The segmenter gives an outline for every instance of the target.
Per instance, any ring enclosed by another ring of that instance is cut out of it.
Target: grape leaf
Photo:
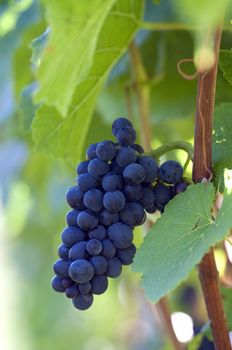
[[[139,26],[139,20],[141,16],[143,7],[143,0],[118,0],[107,17],[100,33],[90,72],[83,81],[79,83],[76,89],[66,118],[62,118],[56,108],[46,105],[40,107],[33,122],[33,135],[37,149],[44,152],[52,154],[57,157],[62,157],[75,163],[82,156],[85,140],[91,120],[93,110],[97,96],[104,82],[108,72],[125,51],[129,43]]]
[[[84,0],[71,0],[67,1],[45,0],[48,21],[51,26],[50,38],[42,56],[41,65],[38,72],[38,78],[40,81],[40,89],[37,95],[37,101],[41,100],[45,101],[50,105],[56,108],[62,116],[66,115],[70,103],[76,86],[86,75],[91,67],[99,33],[106,17],[115,0],[96,0],[92,2]]]
[[[230,288],[228,288],[222,287],[222,291],[221,289],[223,301],[225,313],[226,314],[226,318],[228,326],[228,327],[231,331],[232,327],[232,312],[231,314],[232,306],[232,289]]]
[[[232,50],[220,50],[219,59],[219,64],[220,68],[223,73],[224,78],[231,84],[232,84]]]
[[[222,170],[225,168],[232,169],[232,132],[231,128],[232,122],[232,103],[224,103],[215,108],[214,118],[213,143],[213,163],[218,169]]]
[[[145,238],[143,243],[137,252],[133,266],[133,271],[142,272],[142,286],[145,290],[145,295],[155,303],[162,297],[175,288],[185,279],[194,267],[202,258],[209,248],[225,237],[232,225],[232,194],[225,195],[221,209],[215,221],[212,220],[211,213],[211,208],[213,203],[215,190],[212,184],[202,184],[190,185],[187,190],[170,201],[161,217],[154,225],[151,230]]]

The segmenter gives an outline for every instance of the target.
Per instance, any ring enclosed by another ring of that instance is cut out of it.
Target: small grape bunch
[[[71,187],[66,194],[66,199],[71,209],[66,216],[67,227],[63,231],[61,235],[62,244],[58,248],[59,259],[54,264],[53,269],[56,276],[52,278],[52,286],[55,291],[63,293],[72,300],[74,306],[80,310],[87,310],[93,303],[93,295],[100,295],[108,289],[108,278],[116,278],[121,274],[122,266],[131,264],[137,250],[133,242],[133,227],[143,224],[146,218],[146,212],[153,213],[158,210],[163,211],[165,206],[173,196],[184,190],[185,183],[182,179],[183,170],[180,164],[174,161],[168,161],[162,164],[160,168],[157,163],[152,157],[145,155],[142,147],[135,143],[136,133],[130,121],[124,118],[118,118],[113,122],[112,131],[118,142],[107,140],[89,146],[86,153],[87,160],[80,162],[77,167],[76,186]]]

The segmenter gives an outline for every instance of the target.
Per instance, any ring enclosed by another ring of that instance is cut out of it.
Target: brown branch
[[[142,139],[142,144],[146,151],[151,150],[151,135],[150,112],[150,87],[147,83],[148,77],[141,58],[140,53],[134,42],[133,41],[129,47],[129,54],[132,66],[133,82],[137,98],[139,110],[140,124],[141,128],[140,128]],[[166,332],[170,339],[175,350],[183,350],[184,348],[182,344],[177,339],[172,325],[169,307],[167,299],[165,297],[159,301],[158,306]],[[152,223],[147,220],[147,229],[151,227]]]
[[[212,127],[216,84],[218,60],[218,56],[219,52],[221,35],[221,28],[219,28],[215,35],[215,45],[214,49],[215,55],[215,63],[213,67],[209,72],[199,73],[198,78],[198,87],[196,113],[195,126],[194,152],[193,171],[193,178],[194,182],[198,182],[205,178],[211,180],[212,176]],[[211,326],[213,334],[215,346],[217,350],[229,350],[231,349],[229,337],[224,314],[223,305],[220,293],[218,272],[216,266],[213,250],[211,248],[210,253],[206,254],[199,266],[199,276],[209,318],[211,322]]]

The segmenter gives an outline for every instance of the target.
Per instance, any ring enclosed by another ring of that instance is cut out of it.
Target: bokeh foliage
[[[86,313],[79,313],[71,307],[69,302],[51,290],[50,281],[60,233],[65,223],[64,218],[68,208],[64,200],[66,188],[75,182],[75,163],[84,158],[84,151],[89,143],[110,138],[110,124],[115,117],[128,114],[125,90],[129,91],[134,120],[139,136],[140,124],[134,96],[130,63],[127,52],[128,45],[133,37],[141,50],[151,89],[151,122],[154,146],[181,138],[192,142],[196,89],[196,81],[187,81],[180,76],[176,68],[179,59],[193,57],[201,42],[194,32],[185,30],[151,31],[143,30],[143,20],[158,23],[173,23],[179,21],[191,25],[197,25],[208,16],[208,0],[205,8],[190,1],[162,1],[158,4],[148,0],[119,0],[86,2],[65,0],[57,1],[23,0],[19,1],[0,1],[0,106],[0,186],[2,201],[0,206],[2,255],[1,265],[3,281],[1,304],[5,304],[3,310],[3,321],[6,331],[2,348],[39,350],[94,349],[108,350],[119,349],[170,349],[170,345],[152,315],[151,309],[145,302],[138,287],[138,276],[126,269],[120,279],[111,282],[109,291],[104,296],[96,298],[94,306]],[[216,93],[216,103],[230,102],[232,89],[226,79],[231,83],[231,74],[226,65],[231,68],[231,52],[226,50],[222,57]],[[199,312],[198,318],[182,301],[185,284],[178,288],[171,301],[173,308],[191,313],[196,322],[203,324],[206,319],[204,311]],[[225,30],[222,40],[222,49],[230,50],[231,33]],[[193,273],[188,280],[192,287],[198,291],[197,275]],[[222,8],[210,6],[212,21]],[[137,246],[141,243],[142,230],[138,229],[135,233]],[[172,152],[171,156],[183,162],[183,152]],[[224,108],[231,117],[231,109],[223,105],[217,111]],[[191,73],[195,68],[190,64],[184,68]],[[231,307],[230,301],[226,307]]]

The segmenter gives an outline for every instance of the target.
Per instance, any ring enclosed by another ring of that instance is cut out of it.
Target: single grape
[[[68,226],[77,226],[77,215],[78,215],[80,211],[76,209],[73,209],[69,211],[66,215],[66,222]]]
[[[123,146],[128,146],[133,145],[136,139],[136,133],[133,127],[125,127],[117,130],[116,137],[118,141],[119,144]]]
[[[127,119],[125,118],[120,117],[120,118],[115,119],[112,125],[112,132],[115,137],[116,137],[117,131],[122,128],[127,127],[133,127],[132,123]]]
[[[88,259],[89,257],[89,255],[86,248],[87,248],[87,243],[86,241],[82,241],[75,244],[70,248],[69,253],[69,259],[71,259],[73,261],[79,259]]]
[[[130,201],[135,202],[133,201],[138,201],[142,198],[143,194],[143,186],[140,184],[136,185],[132,185],[126,184],[123,189],[123,192],[127,200]]]
[[[107,276],[111,278],[115,278],[119,276],[121,273],[122,269],[122,265],[119,259],[115,257],[111,258],[113,259],[108,260],[108,267],[106,273]]]
[[[83,173],[85,174],[82,174],[77,177],[77,181],[78,185],[82,192],[85,192],[91,188],[93,188],[97,186],[97,181],[93,176],[88,173]],[[83,195],[84,197],[84,194]]]
[[[173,197],[171,188],[162,184],[158,183],[154,188],[154,190],[155,200],[158,206],[167,204],[172,198]]]
[[[157,179],[159,172],[159,168],[157,163],[152,157],[148,156],[141,156],[140,158],[139,156],[138,163],[144,168],[145,172],[145,177],[144,182],[152,182]]]
[[[145,187],[143,190],[143,195],[140,199],[139,202],[143,207],[146,210],[151,208],[154,207],[155,203],[155,197],[154,192],[150,189]]]
[[[59,259],[54,263],[53,268],[55,274],[61,277],[69,277],[68,270],[69,270],[70,262],[69,260],[63,259]]]
[[[95,144],[91,144],[88,148],[86,152],[86,156],[88,160],[91,160],[96,157],[96,150],[98,143],[93,143]]]
[[[109,161],[115,158],[116,152],[116,148],[115,144],[111,141],[105,141],[98,143],[96,150],[96,154],[98,158],[104,161]]]
[[[103,210],[100,214],[100,221],[103,225],[108,226],[112,224],[113,223],[117,222],[119,218],[119,213],[110,213],[109,211],[105,210]]]
[[[84,295],[89,293],[91,290],[91,283],[89,282],[85,282],[87,283],[79,284],[78,286],[80,293]]]
[[[104,239],[102,242],[102,248],[101,255],[107,259],[111,259],[116,253],[116,248],[112,242],[108,239]]]
[[[98,216],[96,216],[93,212],[85,210],[83,210],[78,214],[77,221],[78,226],[85,231],[88,231],[94,229],[98,224]]]
[[[125,205],[125,198],[124,194],[120,191],[116,191],[112,192],[106,192],[103,198],[103,204],[106,210],[107,210],[112,213],[114,213],[118,212],[123,209],[123,208]]]
[[[84,259],[78,259],[71,263],[70,267],[69,268],[69,275],[73,281],[74,281],[78,283],[85,283],[91,280],[94,274],[94,269],[91,263],[88,261]]]
[[[112,192],[117,190],[121,190],[123,186],[123,181],[122,176],[113,173],[109,173],[105,175],[102,180],[102,185],[103,189],[107,192]]]
[[[138,144],[134,144],[130,146],[139,154],[143,154],[144,152],[144,150],[142,146]]]
[[[162,214],[164,212],[165,204],[157,204],[158,211],[159,210]]]
[[[131,184],[139,184],[144,181],[145,177],[145,171],[143,167],[139,164],[135,163],[134,164],[130,164],[124,169],[123,174],[124,179],[126,183]]]
[[[108,229],[108,236],[109,238],[117,248],[123,249],[128,248],[131,244],[133,240],[133,233],[131,227],[123,223],[119,222],[116,223],[111,225]]]
[[[90,209],[95,212],[100,212],[103,207],[103,193],[98,189],[94,188],[89,190],[85,193],[83,201],[86,208]]]
[[[68,247],[70,247],[74,244],[76,243],[84,240],[85,236],[84,232],[79,228],[78,227],[70,226],[71,227],[66,227],[63,231],[61,235],[62,242]]]
[[[106,235],[106,230],[104,226],[100,225],[99,224],[96,228],[90,231],[89,231],[88,235],[89,239],[90,239],[97,238],[95,239],[101,240],[105,239]]]
[[[159,178],[163,181],[169,184],[175,184],[181,180],[183,175],[183,169],[181,165],[177,162],[172,160],[169,160],[165,162],[160,166],[159,174]]]
[[[95,239],[92,239],[87,242],[87,246],[86,248],[89,254],[94,255],[99,255],[101,253],[102,249],[102,245],[101,241],[98,241],[100,240],[93,238]]]
[[[137,156],[136,152],[132,147],[128,146],[126,147],[120,147],[117,152],[116,158],[116,162],[117,162],[119,166],[124,168],[128,165],[136,162]]]
[[[95,274],[97,275],[101,275],[105,273],[107,269],[107,261],[103,256],[99,255],[95,256],[92,256],[90,259],[90,263],[92,264],[94,271]]]
[[[76,170],[77,174],[78,175],[83,174],[88,172],[88,167],[89,161],[83,161],[79,163]]]
[[[94,276],[91,281],[92,288],[91,291],[94,294],[98,295],[102,294],[107,290],[108,286],[108,280],[106,276],[104,275],[94,275]]]
[[[84,209],[83,200],[84,193],[82,192],[78,186],[72,186],[66,193],[66,200],[70,207],[80,209]]]
[[[93,302],[93,295],[91,294],[86,294],[84,295],[80,293],[80,294],[73,298],[72,300],[73,304],[76,308],[80,310],[84,310],[89,309]]]
[[[189,184],[188,182],[187,184],[187,182],[183,180],[183,181],[177,183],[172,187],[172,191],[174,196],[185,191],[187,188]]]
[[[65,293],[68,299],[69,298],[73,298],[78,296],[79,292],[78,287],[75,285],[72,286],[67,288],[66,287]]]
[[[158,209],[157,205],[155,203],[154,206],[148,209],[146,209],[147,212],[151,214],[155,213]]]
[[[136,226],[143,224],[146,218],[146,215],[142,205],[136,202],[128,202],[120,213],[120,220],[124,223],[128,225],[133,227]]]
[[[89,174],[93,176],[94,178],[99,179],[108,172],[109,172],[109,167],[108,163],[100,159],[96,158],[94,158],[89,162],[88,169]]]
[[[136,252],[136,248],[134,244],[132,243],[128,248],[124,249],[117,249],[117,252],[116,257],[120,260],[123,265],[129,265],[133,262],[133,258],[134,258]]]
[[[64,291],[65,293],[65,289],[62,283],[63,278],[62,280],[62,278],[58,276],[54,276],[52,279],[51,284],[52,284],[52,288],[57,292],[63,293]]]
[[[62,283],[64,287],[64,288],[68,288],[72,286],[74,283],[72,280],[73,279],[67,278],[63,278]]]
[[[66,245],[62,244],[58,247],[58,254],[61,259],[68,259],[69,257],[69,249]]]

